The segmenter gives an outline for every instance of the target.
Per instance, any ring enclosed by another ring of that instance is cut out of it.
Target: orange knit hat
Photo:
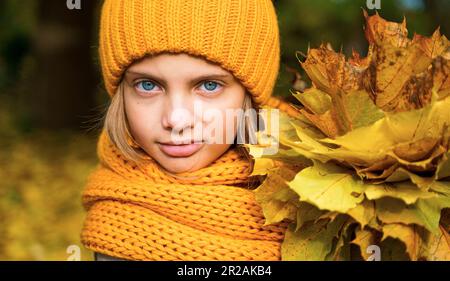
[[[262,104],[268,100],[272,93],[279,69],[280,51],[279,32],[276,12],[271,0],[105,0],[102,8],[100,28],[99,49],[101,65],[106,88],[110,96],[114,95],[123,73],[133,62],[147,55],[152,55],[164,52],[178,53],[182,52],[203,57],[212,62],[216,63],[233,74],[247,89],[251,94],[255,103]]]

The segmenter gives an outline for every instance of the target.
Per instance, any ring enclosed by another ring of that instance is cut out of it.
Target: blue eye
[[[207,81],[202,84],[206,90],[207,91],[214,91],[221,86],[219,83],[212,81]]]
[[[137,89],[141,91],[152,91],[156,86],[153,82],[149,81],[141,81],[136,84]]]

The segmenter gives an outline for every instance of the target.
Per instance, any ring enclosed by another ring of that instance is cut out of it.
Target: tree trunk
[[[26,100],[32,115],[34,126],[41,128],[62,129],[60,128],[80,129],[89,114],[90,110],[94,107],[97,79],[95,64],[97,56],[94,40],[96,35],[92,32],[96,30],[95,17],[97,12],[98,2],[93,0],[81,1],[81,10],[70,10],[66,5],[66,1],[40,0],[38,7],[38,25],[33,37],[34,53],[37,62],[35,71],[36,75],[31,79],[33,83],[28,88]]]

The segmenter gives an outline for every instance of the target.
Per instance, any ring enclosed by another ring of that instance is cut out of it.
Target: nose
[[[193,124],[192,108],[190,99],[188,95],[175,93],[173,94],[168,93],[165,105],[164,112],[162,120],[162,124],[165,129],[171,130],[175,130],[181,132],[186,129],[192,128]]]

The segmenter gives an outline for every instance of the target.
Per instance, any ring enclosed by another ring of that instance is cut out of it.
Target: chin
[[[198,159],[192,159],[192,157],[176,158],[166,157],[168,158],[161,161],[158,161],[159,163],[163,168],[171,173],[177,174],[187,172],[192,172],[202,168]]]
[[[192,155],[188,157],[172,157],[163,153],[163,152],[158,149],[152,150],[151,157],[158,162],[160,166],[170,173],[177,174],[187,172],[193,172],[203,168],[207,166],[215,160],[228,149],[228,146],[219,145],[221,146],[204,146],[198,151]],[[207,148],[215,148],[213,149],[205,149]]]

